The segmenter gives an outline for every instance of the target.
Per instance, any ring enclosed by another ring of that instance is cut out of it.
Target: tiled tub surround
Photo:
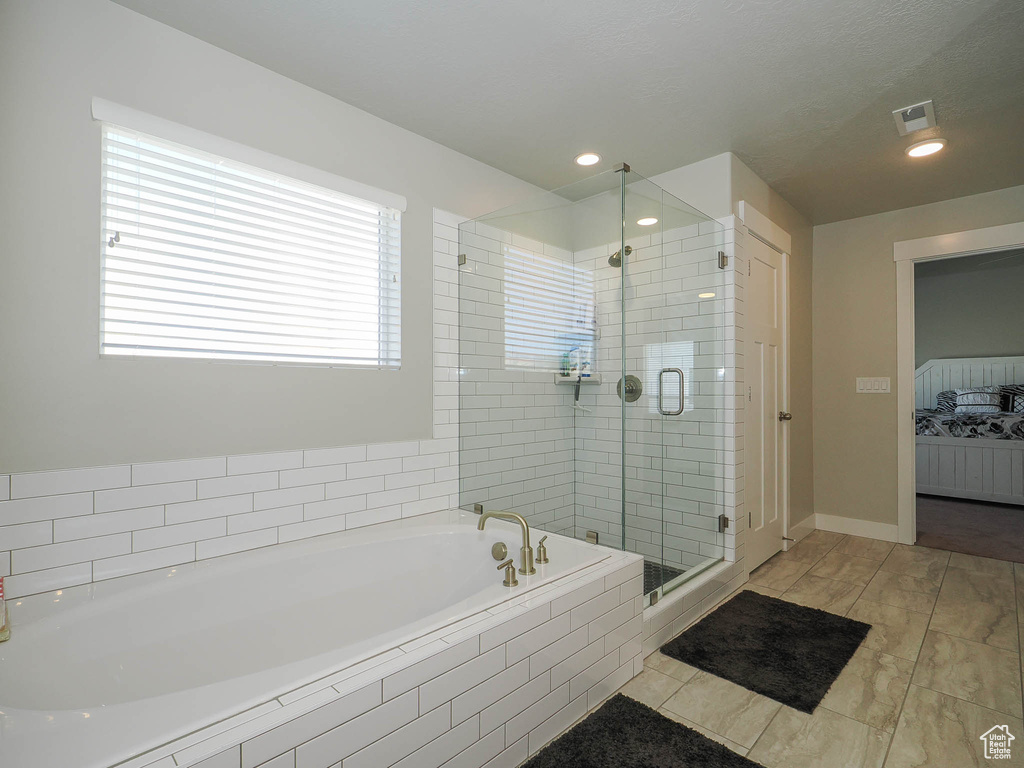
[[[441,513],[102,583],[23,599],[13,612],[14,633],[0,656],[0,765],[35,766],[201,766],[326,768],[330,766],[480,766],[502,754],[496,765],[517,765],[641,670],[641,558],[551,535],[548,544],[551,562],[513,588],[502,587],[489,548],[495,540],[516,544],[519,528],[496,520],[478,533],[473,514]]]
[[[454,507],[457,491],[456,438],[435,440],[249,455],[0,476],[0,575],[11,575],[5,582],[8,597],[18,597],[378,523]]]

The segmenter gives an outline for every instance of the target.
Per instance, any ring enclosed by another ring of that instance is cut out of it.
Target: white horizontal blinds
[[[592,273],[560,260],[535,254],[504,245],[505,343],[505,363],[507,367],[525,368],[544,371],[558,371],[561,367],[563,354],[580,347],[582,360],[593,362],[595,330],[595,287]]]
[[[267,172],[105,123],[103,127],[103,263],[101,352],[105,354],[220,359],[363,367],[396,368],[400,366],[400,211]]]

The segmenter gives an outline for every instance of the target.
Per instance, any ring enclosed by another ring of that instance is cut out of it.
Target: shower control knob
[[[497,542],[492,545],[491,552],[493,558],[498,561],[504,560],[508,554],[507,546],[502,542]]]
[[[634,375],[627,375],[618,381],[616,391],[617,395],[627,403],[632,403],[639,399],[643,391],[642,381]]]

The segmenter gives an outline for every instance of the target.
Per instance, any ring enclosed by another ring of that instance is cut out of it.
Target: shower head
[[[607,262],[612,266],[617,268],[621,266],[622,260],[621,258],[622,250],[614,252]],[[627,245],[624,250],[626,256],[631,255],[633,248]]]

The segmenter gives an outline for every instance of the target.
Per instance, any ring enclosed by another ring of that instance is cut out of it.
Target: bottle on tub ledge
[[[10,630],[3,587],[3,577],[0,577],[0,642],[8,640],[10,636]]]

